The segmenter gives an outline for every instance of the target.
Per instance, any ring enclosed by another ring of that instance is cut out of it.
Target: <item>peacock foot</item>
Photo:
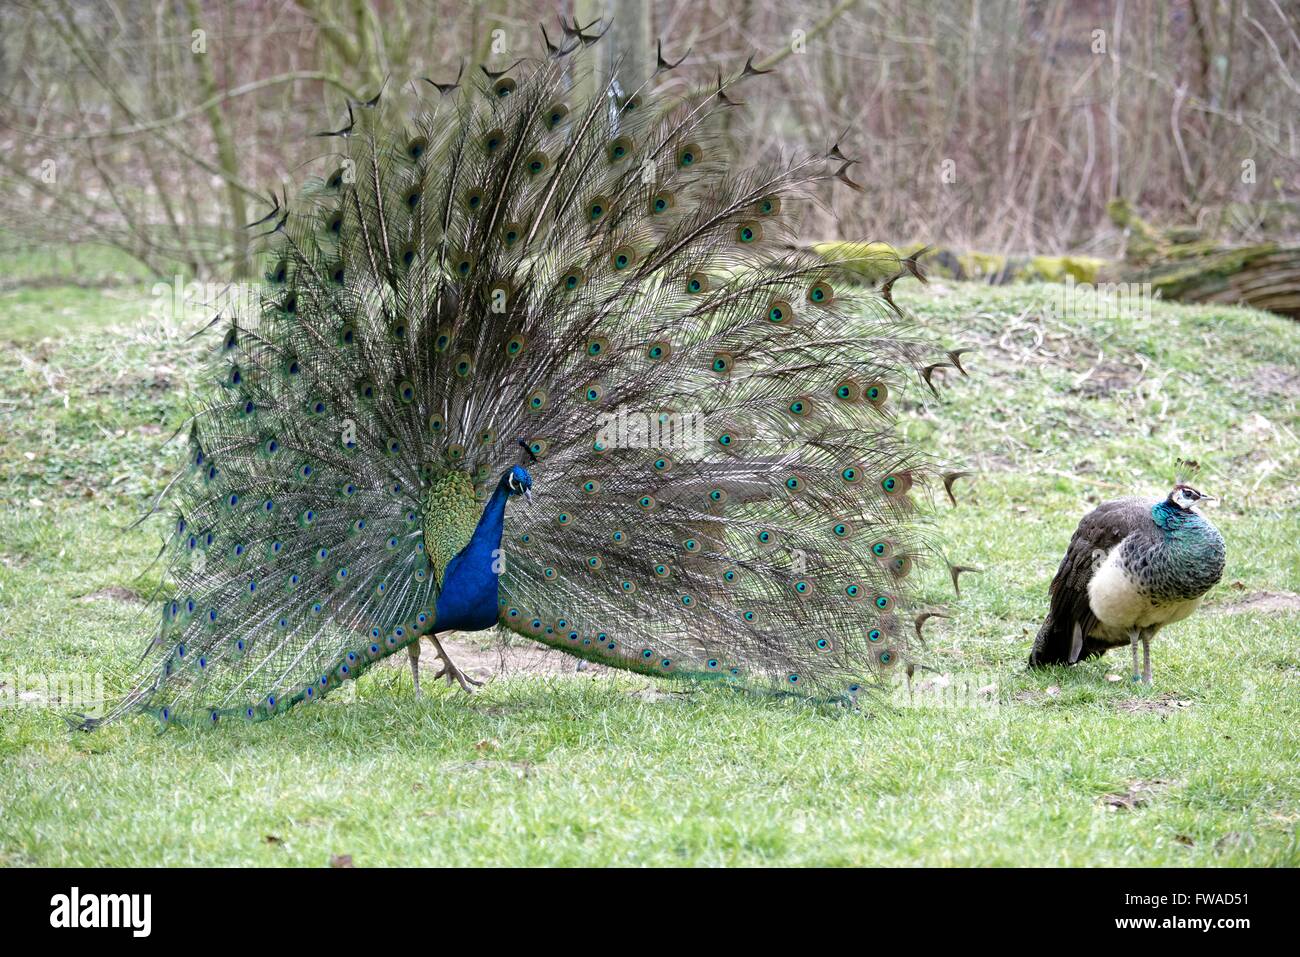
[[[483,686],[483,682],[466,675],[452,661],[436,637],[430,636],[437,651],[436,657],[443,664],[441,669],[434,678],[445,678],[449,688],[455,680],[467,694],[472,694],[474,688]]]

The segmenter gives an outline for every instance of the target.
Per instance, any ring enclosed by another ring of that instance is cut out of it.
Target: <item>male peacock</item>
[[[270,263],[259,315],[222,318],[210,399],[194,416],[170,545],[169,597],[139,685],[107,718],[145,709],[165,723],[265,718],[325,695],[388,655],[431,638],[448,680],[471,686],[439,644],[439,633],[500,626],[586,659],[647,674],[689,676],[841,699],[905,659],[910,629],[902,582],[929,544],[908,492],[931,473],[923,455],[900,446],[886,401],[909,369],[933,371],[879,300],[847,297],[828,284],[826,263],[777,245],[813,186],[850,177],[840,149],[738,172],[723,163],[710,120],[735,104],[726,90],[758,69],[656,109],[649,88],[625,93],[611,80],[586,100],[574,95],[591,30],[566,24],[563,44],[472,82],[429,83],[411,115],[393,110],[393,97],[349,104],[346,125],[320,135],[341,152],[292,207],[278,203],[266,219]]]
[[[1128,497],[1101,504],[1082,518],[1050,587],[1051,607],[1038,633],[1029,660],[1030,665],[1073,664],[1127,642],[1132,649],[1133,678],[1151,684],[1150,641],[1163,626],[1184,619],[1198,607],[1205,593],[1219,581],[1225,564],[1225,542],[1216,528],[1194,509],[1200,502],[1212,498],[1181,482],[1160,502]],[[1144,665],[1138,673],[1138,639],[1143,645]]]

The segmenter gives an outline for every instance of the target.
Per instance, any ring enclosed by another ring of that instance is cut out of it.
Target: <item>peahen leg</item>
[[[412,672],[416,699],[420,698],[422,694],[420,686],[419,675],[419,667],[420,645],[418,638],[407,646],[408,655]]]
[[[1141,638],[1143,647],[1143,683],[1149,686],[1152,684],[1152,673],[1150,651],[1150,644],[1153,636],[1151,630],[1143,630]]]
[[[1141,677],[1138,666],[1138,653],[1139,631],[1137,628],[1132,628],[1129,633],[1132,657],[1132,681],[1139,681]]]
[[[437,651],[437,657],[444,664],[442,668],[434,678],[445,677],[448,685],[450,687],[454,679],[466,693],[472,693],[474,687],[482,686],[483,682],[465,675],[451,660],[435,634],[430,634],[429,636]]]

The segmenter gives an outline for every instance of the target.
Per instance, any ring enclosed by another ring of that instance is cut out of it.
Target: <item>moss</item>
[[[1028,275],[1020,278],[1057,282],[1064,282],[1068,276],[1079,282],[1095,283],[1099,275],[1107,264],[1107,260],[1095,257],[1079,256],[1035,256],[1029,262]]]
[[[846,274],[874,284],[898,271],[900,258],[898,249],[888,244],[879,242],[856,242],[835,241],[815,244],[812,251],[826,262]]]
[[[930,247],[922,262],[927,276],[957,280],[980,279],[997,284],[1043,281],[1063,282],[1068,275],[1080,282],[1095,282],[1108,261],[1099,258],[1082,256],[1053,256],[1015,257],[977,251],[958,252],[949,247]],[[908,256],[922,248],[922,244],[914,243],[897,246],[879,242],[826,242],[813,245],[813,251],[824,260],[852,277],[876,283],[898,272],[900,257]]]

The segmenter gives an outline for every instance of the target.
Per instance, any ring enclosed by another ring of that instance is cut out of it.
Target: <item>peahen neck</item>
[[[1159,597],[1188,598],[1202,594],[1218,581],[1222,574],[1225,558],[1224,540],[1214,525],[1197,512],[1181,508],[1166,499],[1152,507],[1153,520],[1163,533],[1162,541],[1152,558],[1152,582]]]

